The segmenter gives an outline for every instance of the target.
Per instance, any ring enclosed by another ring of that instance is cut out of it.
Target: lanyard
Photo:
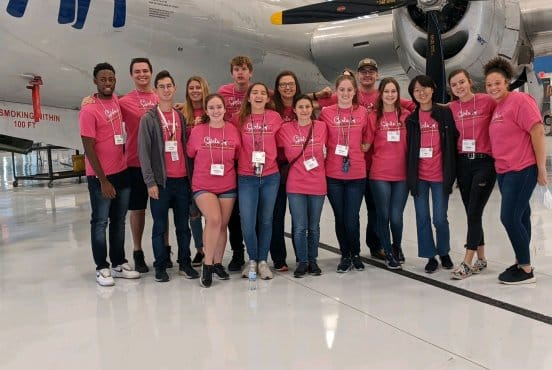
[[[159,107],[159,105],[156,107],[161,118],[163,125],[163,129],[170,133],[170,137],[167,139],[172,141],[175,140],[176,126],[176,121],[175,112],[173,108],[172,111],[172,131],[170,130],[169,125],[163,113]]]
[[[314,133],[313,131],[311,138],[310,137],[311,143],[311,158],[314,158]],[[302,148],[302,156],[304,161],[306,161],[305,154],[305,150],[308,143],[305,143]],[[303,137],[300,127],[301,127],[297,121],[297,128],[300,137]],[[314,126],[310,126],[312,127],[309,129],[314,131]],[[311,125],[313,125],[312,120],[310,124]],[[308,140],[308,138],[305,138],[305,140]]]
[[[102,104],[102,99],[99,98],[95,99],[99,102],[102,107],[104,116],[106,117],[106,119],[110,124],[112,128],[113,134],[114,136],[117,135],[114,127],[113,120],[114,120],[112,116],[111,118],[106,112],[106,109],[103,103]],[[118,105],[117,104],[116,110],[117,108],[117,117],[121,118],[121,113],[120,113]],[[120,128],[121,134],[122,136],[123,127],[123,123],[120,119]]]
[[[337,145],[340,145],[340,137],[339,133],[341,132],[341,136],[343,136],[344,143],[347,147],[349,145],[350,133],[351,124],[353,117],[353,107],[351,107],[349,117],[347,133],[347,138],[345,141],[345,134],[340,115],[340,110],[338,106],[337,109],[337,116],[339,124],[339,128]]]
[[[209,145],[209,150],[211,159],[211,163],[213,166],[214,162],[212,150],[212,145],[213,139],[211,135],[211,127],[209,123],[208,125]],[[222,128],[222,141],[220,145],[221,149],[221,164],[224,164],[224,144],[225,140],[224,131],[225,124]]]
[[[251,127],[251,131],[253,147],[253,151],[257,151],[257,148],[255,138],[255,125],[252,114],[250,115]],[[266,118],[266,112],[263,113],[263,118],[260,132],[260,136],[262,144],[262,151],[263,153],[265,148],[264,137],[264,133]]]
[[[472,121],[472,127],[473,139],[475,139],[475,116],[474,118],[476,107],[476,97],[474,93],[473,110],[471,113]],[[462,104],[460,100],[459,99],[460,113],[461,122],[462,130],[462,139],[465,139],[464,128],[464,113],[462,109]]]

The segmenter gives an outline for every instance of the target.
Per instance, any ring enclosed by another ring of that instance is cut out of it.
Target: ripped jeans
[[[484,209],[495,185],[496,179],[496,174],[494,164],[494,160],[490,157],[469,159],[463,156],[459,156],[457,163],[457,180],[467,217],[467,229],[466,248],[472,250],[477,250],[477,247],[485,244],[482,222],[482,217]]]

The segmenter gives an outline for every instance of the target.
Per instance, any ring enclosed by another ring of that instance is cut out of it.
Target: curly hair
[[[483,67],[484,75],[487,76],[492,73],[498,73],[504,76],[507,81],[511,80],[514,75],[513,67],[510,62],[505,59],[501,57],[495,57],[487,62]]]

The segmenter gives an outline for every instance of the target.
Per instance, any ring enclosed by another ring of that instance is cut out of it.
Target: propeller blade
[[[313,23],[343,20],[349,19],[390,10],[400,7],[409,5],[416,4],[416,0],[344,0],[340,1],[328,1],[319,3],[311,4],[274,13],[271,17],[271,22],[276,25]]]
[[[427,37],[426,64],[426,74],[432,78],[436,84],[437,89],[434,93],[436,102],[445,103],[448,101],[448,95],[446,91],[446,87],[445,66],[442,45],[441,33],[438,21],[438,11],[428,11],[426,15],[427,17],[427,27],[428,33]]]

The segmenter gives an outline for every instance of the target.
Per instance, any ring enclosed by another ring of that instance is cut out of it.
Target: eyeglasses
[[[373,69],[362,69],[358,71],[360,73],[358,74],[366,75],[370,74],[371,75],[373,74],[377,74],[377,70]]]
[[[288,82],[286,83],[279,83],[278,86],[280,88],[292,88],[296,86],[295,82]]]
[[[419,94],[423,92],[425,92],[429,89],[431,89],[431,87],[420,87],[422,88],[417,88],[413,90],[413,94]]]

